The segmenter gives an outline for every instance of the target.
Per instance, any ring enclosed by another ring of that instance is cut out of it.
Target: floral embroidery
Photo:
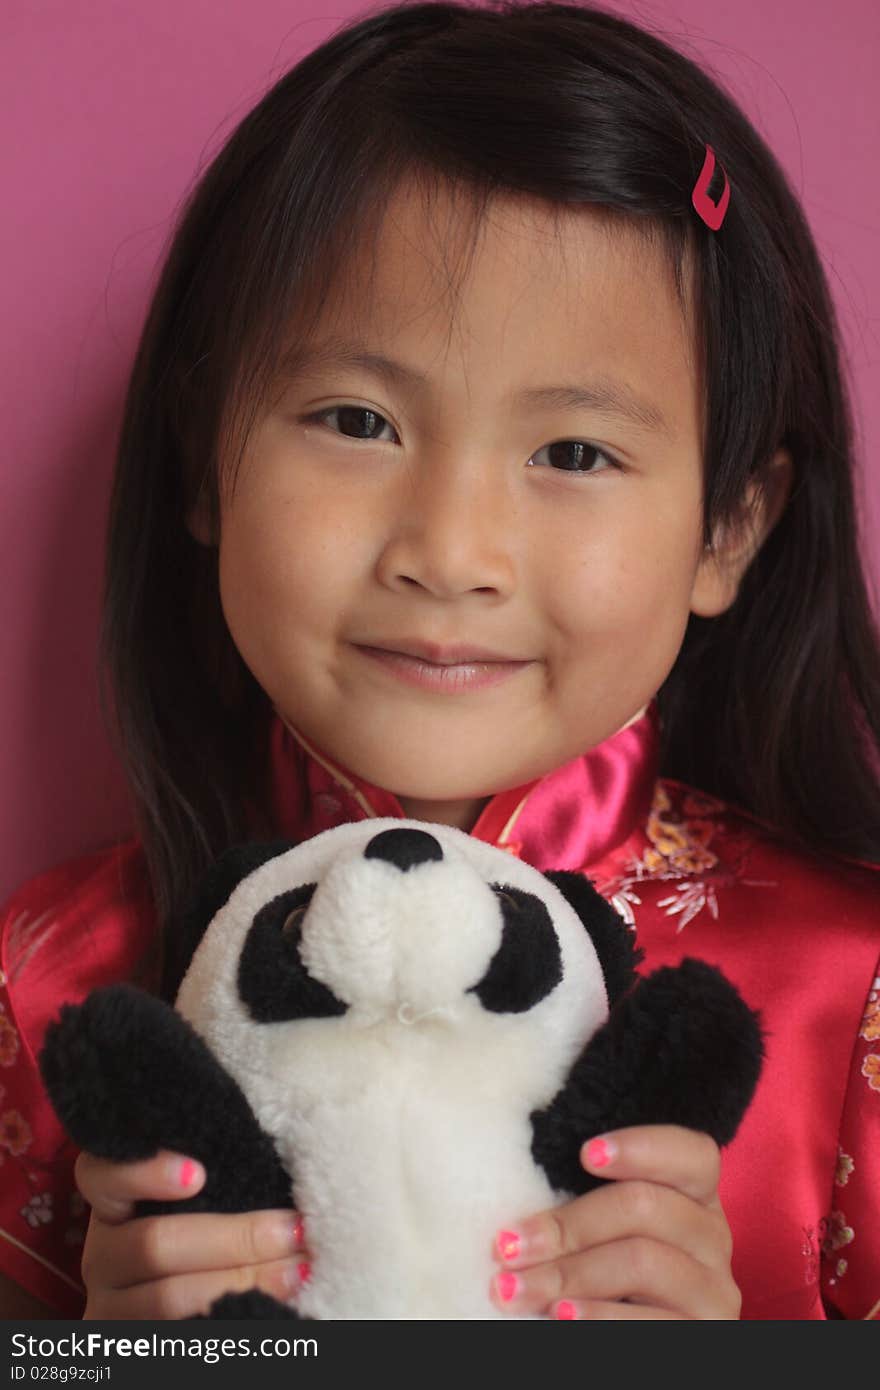
[[[822,1253],[827,1257],[837,1250],[853,1241],[854,1237],[854,1230],[846,1224],[846,1219],[843,1211],[832,1211],[828,1220],[826,1233],[822,1242]]]
[[[0,1012],[0,1066],[10,1067],[14,1064],[19,1048],[19,1040],[17,1032],[4,1013]]]
[[[804,1284],[808,1287],[815,1285],[819,1277],[819,1259],[816,1240],[816,1232],[813,1227],[802,1227],[801,1255],[804,1259]],[[823,1220],[819,1223],[818,1236],[821,1241],[827,1223]]]
[[[850,1175],[854,1170],[855,1165],[852,1157],[844,1153],[842,1148],[838,1147],[838,1154],[835,1178],[835,1185],[840,1186],[844,1186],[848,1181]]]
[[[25,1206],[20,1209],[20,1214],[34,1230],[41,1224],[45,1225],[52,1221],[53,1217],[52,1204],[52,1195],[49,1191],[32,1196]]]
[[[631,904],[641,905],[641,898],[631,890],[627,888],[612,895],[610,899],[611,904],[622,918],[628,927],[635,931],[635,917],[632,910]]]
[[[880,1091],[880,1054],[868,1053],[863,1062],[861,1070],[863,1075],[868,1079],[869,1088]]]
[[[683,801],[682,810],[685,816],[690,815],[693,819],[674,819],[668,813],[673,811],[672,800],[659,780],[655,785],[654,796],[645,831],[652,846],[644,852],[643,863],[652,871],[672,867],[686,873],[696,873],[715,866],[719,858],[708,848],[717,827],[706,816],[724,809],[722,803],[688,791]]]
[[[0,1145],[8,1149],[10,1153],[17,1156],[23,1153],[30,1146],[32,1139],[32,1132],[27,1122],[17,1110],[8,1110],[0,1118]]]
[[[682,913],[682,919],[676,931],[681,931],[707,904],[713,917],[718,919],[718,909],[717,900],[712,886],[699,882],[680,884],[672,895],[658,901],[658,907],[668,907],[667,916]]]
[[[875,1041],[880,1039],[880,977],[874,980],[862,1022],[859,1036],[868,1041]]]
[[[635,928],[635,917],[629,904],[641,905],[641,900],[632,887],[645,881],[677,881],[673,893],[657,902],[657,906],[666,909],[666,916],[680,916],[676,931],[681,932],[705,907],[717,921],[719,914],[716,886],[739,883],[757,887],[777,887],[776,882],[751,880],[741,877],[741,870],[755,837],[747,830],[727,839],[735,847],[732,865],[724,864],[711,846],[720,827],[712,817],[722,817],[727,808],[724,803],[703,793],[685,788],[678,789],[660,779],[655,784],[653,799],[645,830],[650,843],[639,858],[631,858],[624,876],[599,888],[603,893],[614,887],[613,904],[629,924]]]

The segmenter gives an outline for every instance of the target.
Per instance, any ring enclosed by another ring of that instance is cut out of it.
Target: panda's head
[[[482,1046],[489,1029],[503,1023],[509,1039],[527,1035],[528,1045],[558,1053],[563,1066],[607,1017],[610,998],[631,980],[634,958],[630,935],[617,915],[582,875],[548,875],[455,828],[403,819],[367,819],[333,828],[293,848],[275,846],[232,852],[207,881],[202,901],[204,933],[178,993],[177,1007],[229,1065],[250,1049],[255,1062],[255,1029],[269,1029],[277,1051],[279,1029],[313,1039],[324,1035],[391,1036],[418,1029],[460,1034]]]

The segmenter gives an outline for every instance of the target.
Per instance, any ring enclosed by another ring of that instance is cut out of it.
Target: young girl
[[[160,984],[162,943],[213,857],[245,838],[306,837],[345,820],[403,814],[457,826],[538,866],[584,871],[631,923],[650,969],[692,954],[719,965],[763,1016],[768,1057],[753,1105],[723,1158],[705,1135],[657,1125],[584,1138],[583,1164],[613,1181],[549,1214],[513,1211],[498,1239],[498,1306],[571,1318],[871,1318],[880,1301],[880,874],[880,650],[858,552],[850,421],[828,289],[802,212],[777,162],[733,102],[686,57],[620,18],[583,5],[433,3],[372,10],[298,63],[241,124],[194,192],[170,249],[132,372],[111,505],[103,640],[122,755],[135,793],[139,835],[26,882],[3,910],[2,1258],[7,1316],[38,1311],[107,1318],[191,1316],[224,1290],[255,1285],[289,1298],[308,1274],[308,1212],[131,1217],[135,1199],[191,1195],[204,1176],[187,1154],[111,1166],[68,1146],[41,1090],[34,1057],[60,1004],[120,977]]]

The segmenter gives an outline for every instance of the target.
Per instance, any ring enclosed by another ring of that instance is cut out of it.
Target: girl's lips
[[[357,650],[404,682],[417,687],[447,693],[457,693],[497,685],[533,663],[524,661],[514,662],[472,662],[450,665],[437,665],[404,654],[366,646],[358,646]]]

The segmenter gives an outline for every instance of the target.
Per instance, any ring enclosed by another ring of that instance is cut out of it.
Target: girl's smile
[[[506,661],[451,663],[433,663],[399,652],[368,646],[353,646],[354,650],[361,653],[395,678],[417,687],[445,694],[455,694],[495,686],[524,670],[531,662],[510,662]]]

